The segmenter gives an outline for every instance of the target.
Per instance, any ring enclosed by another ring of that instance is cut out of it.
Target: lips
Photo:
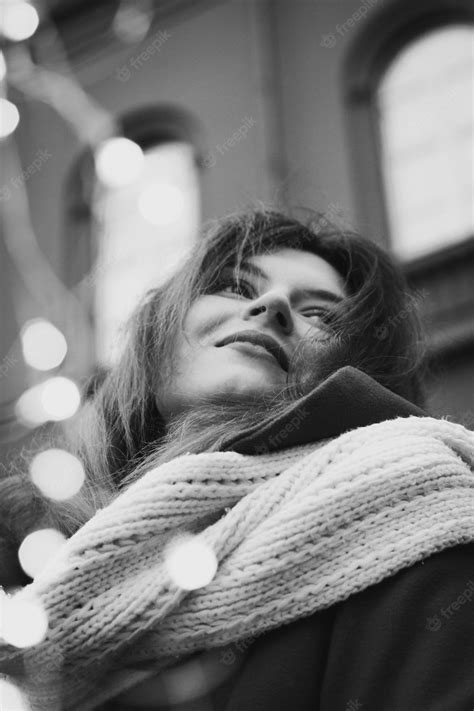
[[[276,340],[267,334],[263,334],[254,330],[248,330],[230,335],[222,339],[215,344],[216,347],[221,347],[230,343],[241,342],[248,342],[265,348],[276,360],[283,370],[288,371],[289,364],[288,357],[282,346]]]

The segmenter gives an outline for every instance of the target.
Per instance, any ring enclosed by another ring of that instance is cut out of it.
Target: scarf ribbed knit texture
[[[436,552],[474,539],[474,433],[462,426],[443,419],[409,416],[360,427],[337,437],[261,455],[245,455],[230,451],[183,455],[146,473],[73,535],[41,573],[17,596],[40,601],[49,618],[49,632],[42,642],[26,650],[0,644],[0,669],[14,673],[16,659],[23,668],[21,683],[34,710],[87,711],[195,651],[217,647],[264,632],[331,606]],[[214,550],[219,566],[210,584],[193,591],[182,590],[171,580],[164,562],[164,548],[174,537],[183,532],[194,532]]]

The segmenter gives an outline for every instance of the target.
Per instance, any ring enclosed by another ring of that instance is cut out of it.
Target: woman
[[[45,641],[26,651],[0,646],[0,669],[23,683],[34,708],[94,709],[172,708],[180,711],[276,709],[463,710],[474,705],[474,628],[468,581],[474,581],[474,437],[460,425],[428,417],[423,409],[424,351],[415,300],[409,293],[401,271],[380,248],[360,236],[330,227],[321,215],[307,224],[266,209],[231,216],[210,228],[175,276],[148,296],[129,323],[129,340],[120,362],[104,379],[66,435],[63,443],[84,461],[88,478],[79,495],[62,506],[45,500],[20,472],[21,491],[11,477],[4,482],[6,508],[23,514],[3,523],[15,546],[27,530],[54,524],[70,538],[58,555],[23,593],[38,597],[48,613],[50,630]],[[186,587],[172,576],[169,553],[185,533],[206,544],[217,560],[208,581]]]

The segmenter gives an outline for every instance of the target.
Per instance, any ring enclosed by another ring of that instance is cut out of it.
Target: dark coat
[[[248,648],[241,667],[220,697],[215,695],[218,711],[386,711],[474,711],[474,542],[439,552],[337,604],[257,637]],[[340,434],[353,428],[401,416],[429,414],[385,388],[357,369],[345,366],[306,396],[303,405],[307,413],[296,427],[288,427],[296,413],[250,432],[232,445],[236,452],[252,453],[305,443]]]

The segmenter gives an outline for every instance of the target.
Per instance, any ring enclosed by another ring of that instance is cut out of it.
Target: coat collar
[[[409,401],[387,389],[367,374],[351,366],[344,366],[332,374],[298,402],[284,415],[276,419],[268,418],[256,427],[250,428],[238,437],[225,443],[224,448],[244,454],[261,454],[287,447],[305,444],[319,440],[334,437],[355,428],[398,417],[417,416],[427,416],[426,412]]]

